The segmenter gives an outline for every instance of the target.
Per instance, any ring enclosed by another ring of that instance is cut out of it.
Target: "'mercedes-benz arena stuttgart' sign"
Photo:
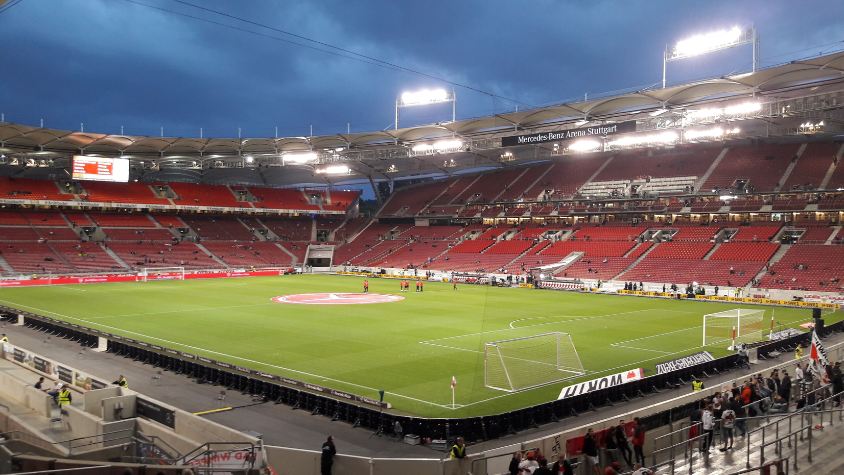
[[[594,126],[564,130],[556,132],[545,132],[530,134],[511,136],[502,138],[502,147],[533,144],[574,139],[593,136],[603,136],[635,132],[636,130],[636,121],[627,121],[615,124]]]
[[[311,293],[309,294],[296,294],[274,297],[272,301],[279,303],[314,305],[336,305],[367,304],[396,302],[404,299],[404,297],[386,294],[354,293]]]

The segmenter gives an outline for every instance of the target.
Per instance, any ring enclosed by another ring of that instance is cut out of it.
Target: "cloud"
[[[0,109],[10,121],[35,125],[43,117],[49,127],[76,129],[84,121],[88,130],[116,133],[123,124],[129,133],[157,135],[163,126],[166,135],[197,136],[201,127],[206,136],[236,136],[239,127],[246,136],[288,135],[323,134],[345,132],[348,123],[354,131],[381,130],[393,121],[395,97],[403,91],[427,87],[452,87],[436,80],[357,61],[278,40],[305,42],[278,32],[186,6],[171,0],[137,0],[158,7],[259,33],[253,34],[122,1],[63,2],[55,0],[22,3],[0,15],[0,42],[5,45],[4,72],[0,80]],[[200,5],[440,77],[530,105],[554,102],[661,82],[661,54],[666,45],[695,33],[753,23],[762,34],[763,66],[818,53],[810,47],[844,39],[844,26],[836,18],[837,2],[732,1],[690,2],[531,1],[393,2],[380,1],[234,2],[215,0]],[[723,74],[749,67],[749,48],[670,64],[669,82]],[[490,115],[518,104],[457,86],[458,118]],[[449,119],[451,110],[408,110],[404,125]]]

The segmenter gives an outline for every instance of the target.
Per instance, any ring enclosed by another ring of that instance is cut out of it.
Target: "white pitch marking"
[[[54,312],[3,300],[0,300],[2,302],[32,309],[42,313],[47,313],[62,317],[66,319],[75,320],[93,324],[120,332],[128,333],[150,339],[182,347],[189,348],[260,365],[279,369],[316,378],[321,378],[332,381],[373,391],[377,391],[377,389],[368,387],[361,385],[318,375],[302,371],[252,360],[223,353],[167,340],[123,329],[88,321],[88,320],[72,317]],[[399,394],[394,392],[390,392],[391,395],[418,402],[442,408],[449,409],[453,407],[449,404],[443,405]]]

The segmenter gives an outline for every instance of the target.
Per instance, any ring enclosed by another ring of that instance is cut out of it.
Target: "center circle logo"
[[[343,305],[384,303],[400,301],[404,299],[404,297],[386,294],[354,293],[312,293],[308,294],[294,294],[275,297],[271,299],[273,302],[293,304],[318,305]]]

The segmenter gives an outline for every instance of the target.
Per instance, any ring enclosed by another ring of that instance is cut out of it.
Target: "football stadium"
[[[751,24],[680,41],[665,48],[662,83],[471,117],[458,116],[460,87],[430,88],[398,95],[391,127],[339,133],[261,137],[113,133],[80,125],[79,130],[0,120],[0,409],[0,473],[132,474],[154,469],[161,474],[449,474],[550,473],[675,473],[833,473],[840,468],[840,400],[844,378],[838,366],[844,341],[844,225],[844,52],[837,50],[761,67],[759,33]],[[665,81],[668,64],[727,50],[752,56],[751,68],[687,81]],[[451,120],[410,126],[403,115],[428,106],[450,111]],[[0,17],[18,3],[0,1]],[[624,454],[628,436],[637,455]]]

